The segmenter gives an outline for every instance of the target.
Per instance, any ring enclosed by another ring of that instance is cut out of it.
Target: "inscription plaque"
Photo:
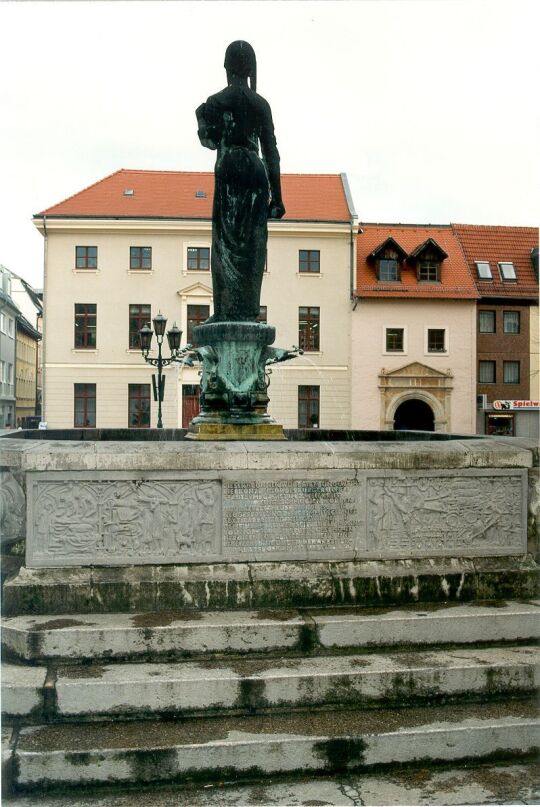
[[[230,552],[236,556],[246,555],[258,557],[272,554],[288,557],[315,557],[335,552],[336,557],[351,553],[358,544],[362,521],[361,509],[359,505],[360,485],[356,479],[300,479],[230,481],[224,482],[223,501],[223,547],[225,553]]]

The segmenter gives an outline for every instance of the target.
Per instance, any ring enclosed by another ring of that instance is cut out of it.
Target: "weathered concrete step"
[[[234,807],[245,805],[301,807],[305,805],[326,805],[330,807],[356,807],[360,805],[410,807],[427,804],[442,807],[467,804],[536,805],[540,803],[540,767],[535,760],[506,761],[453,764],[449,766],[416,766],[370,773],[353,771],[333,774],[289,777],[283,782],[279,778],[239,784],[218,782],[183,786],[179,783],[157,786],[139,784],[135,787],[128,785],[116,787],[112,796],[110,790],[96,789],[89,791],[39,794],[39,807],[145,807]],[[10,807],[36,807],[35,795],[31,793],[12,795],[9,801]]]
[[[529,599],[536,596],[538,581],[538,567],[531,554],[514,556],[407,559],[403,560],[309,561],[263,562],[152,566],[21,569],[16,576],[7,580],[4,586],[3,609],[5,615],[161,611],[183,608],[193,610],[219,610],[286,607],[314,607],[336,605],[384,606],[409,603],[509,599]]]
[[[506,704],[395,710],[341,711],[337,720],[336,713],[313,712],[304,714],[187,720],[178,722],[160,721],[29,727],[21,730],[12,753],[15,788],[23,789],[106,784],[253,778],[294,772],[364,770],[381,765],[481,759],[487,757],[516,756],[533,753],[540,743],[537,709],[533,703]]]
[[[124,715],[183,714],[194,712],[229,710],[262,710],[266,708],[320,706],[332,704],[347,704],[365,708],[383,703],[405,705],[424,699],[445,699],[514,696],[532,693],[540,684],[540,648],[524,646],[513,648],[478,648],[405,653],[326,656],[310,658],[225,660],[176,663],[156,663],[68,666],[58,668],[55,682],[44,682],[42,692],[44,713],[51,719],[76,717],[82,719]],[[3,705],[4,713],[10,716],[20,715],[18,665],[6,665],[2,687],[6,692]],[[14,682],[15,696],[10,696],[10,681]],[[51,698],[50,690],[54,685],[56,698]],[[33,704],[33,716],[38,712],[38,704]],[[40,695],[33,686],[34,698]]]
[[[129,614],[51,615],[10,617],[2,621],[3,648],[21,659],[42,662],[52,660],[91,659],[95,660],[180,658],[211,653],[254,653],[289,650],[307,653],[312,650],[338,648],[371,648],[400,645],[465,644],[484,642],[508,642],[540,638],[540,602],[515,602],[496,601],[486,604],[440,604],[382,609],[349,608],[294,610],[191,612],[164,612]]]

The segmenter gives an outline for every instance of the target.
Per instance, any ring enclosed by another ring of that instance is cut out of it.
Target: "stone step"
[[[29,672],[42,675],[41,693],[36,686],[36,678],[27,684],[28,696],[21,699],[20,665],[5,664],[3,680],[3,710],[8,717],[23,716],[21,703],[33,705],[29,716],[39,719],[40,698],[44,718],[61,720],[69,718],[90,719],[124,716],[176,715],[230,710],[257,711],[272,708],[298,708],[344,704],[367,708],[383,704],[408,705],[423,701],[441,699],[514,697],[533,693],[540,683],[540,648],[532,646],[497,648],[467,648],[418,652],[327,656],[308,658],[227,659],[185,662],[68,666],[58,667],[55,676],[46,681],[44,668],[31,668]]]
[[[15,789],[41,791],[45,788],[74,786],[255,779],[284,774],[357,770],[368,771],[378,766],[478,760],[488,757],[511,758],[533,753],[540,745],[540,736],[536,703],[513,702],[418,709],[360,711],[320,712],[266,716],[253,716],[175,721],[118,722],[106,724],[36,726],[24,728],[13,740],[10,755]]]
[[[109,789],[98,788],[77,793],[70,788],[68,792],[40,794],[38,807],[150,807],[237,807],[241,805],[263,805],[267,807],[301,807],[305,805],[326,805],[330,807],[357,807],[364,804],[373,807],[413,807],[426,804],[441,807],[466,804],[531,805],[540,803],[539,765],[533,758],[491,762],[481,761],[476,763],[464,762],[440,767],[435,765],[398,768],[369,773],[352,771],[335,773],[304,775],[239,783],[234,782],[194,783],[185,785],[173,783],[158,786],[138,784],[135,788],[128,784],[115,787],[113,798]],[[10,794],[9,807],[36,807],[35,794],[28,793]]]
[[[530,599],[538,595],[538,566],[531,554],[487,557],[426,558],[395,560],[313,561],[270,561],[152,566],[49,568],[23,568],[6,582],[3,591],[3,611],[5,615],[169,611],[174,609],[205,610],[318,607],[358,605],[368,607],[447,601],[463,602],[502,599]]]
[[[373,648],[398,645],[427,646],[435,644],[467,644],[485,642],[531,641],[540,637],[540,601],[495,601],[488,603],[415,605],[383,609],[348,608],[293,610],[137,613],[133,614],[51,615],[10,617],[2,620],[2,640],[4,649],[19,659],[41,663],[50,661],[181,658],[217,653],[322,652],[337,648]]]

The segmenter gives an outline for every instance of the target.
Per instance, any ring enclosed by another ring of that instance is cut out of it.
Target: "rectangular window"
[[[129,304],[129,349],[140,349],[140,339],[139,332],[142,327],[151,320],[151,306],[148,304]]]
[[[491,268],[489,262],[485,261],[476,261],[475,263],[477,268],[478,276],[479,280],[492,280],[492,273]]]
[[[427,349],[429,353],[446,352],[446,346],[445,329],[428,329],[427,334]]]
[[[8,335],[13,338],[14,338],[15,330],[15,321],[11,317],[7,317],[7,325]]]
[[[503,382],[506,384],[520,384],[520,361],[503,361]]]
[[[128,384],[128,428],[150,428],[150,415],[151,411],[150,396],[150,384]]]
[[[479,310],[479,333],[496,333],[496,319],[494,310]]]
[[[299,347],[306,352],[316,352],[320,350],[320,308],[311,306],[309,307],[299,307]]]
[[[498,264],[501,277],[504,282],[516,282],[517,278],[514,266],[512,262],[499,262]]]
[[[514,419],[514,414],[500,414],[496,415],[486,414],[486,434],[491,435],[510,436],[514,436],[515,432]]]
[[[150,270],[152,267],[152,247],[138,247],[130,246],[130,270]]]
[[[424,260],[420,262],[418,269],[418,280],[422,282],[440,282],[440,262]]]
[[[4,333],[7,333],[6,317],[4,313],[0,313],[0,331]]]
[[[299,273],[320,273],[320,250],[299,250]]]
[[[97,246],[76,246],[76,269],[97,269]]]
[[[208,271],[210,268],[210,247],[188,247],[187,252],[187,269],[195,271]]]
[[[496,383],[496,361],[490,361],[486,360],[479,362],[479,370],[478,379],[479,383],[484,384]]]
[[[386,338],[385,340],[386,352],[404,352],[404,328],[386,328]]]
[[[97,320],[97,304],[75,304],[75,321],[74,348],[87,349],[96,348]]]
[[[96,428],[96,384],[88,383],[76,383],[74,386],[74,428]]]
[[[187,333],[186,337],[188,345],[193,342],[193,329],[198,326],[204,323],[209,316],[209,305],[187,305]]]
[[[260,309],[259,314],[256,321],[259,322],[263,323],[267,323],[267,306],[260,306]]]
[[[319,428],[320,391],[320,387],[312,385],[299,385],[298,390],[298,428]]]
[[[378,281],[399,281],[399,276],[398,263],[396,259],[380,259],[378,263]]]
[[[13,364],[9,363],[7,363],[7,381],[9,385],[13,385]]]
[[[503,329],[504,333],[513,334],[520,334],[520,311],[503,311]]]

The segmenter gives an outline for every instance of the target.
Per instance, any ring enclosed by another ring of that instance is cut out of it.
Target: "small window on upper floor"
[[[517,281],[517,278],[515,268],[512,262],[499,262],[498,265],[502,281],[505,282],[513,282]]]
[[[493,310],[479,310],[479,333],[496,333],[496,312]]]
[[[492,273],[491,268],[489,262],[485,261],[475,261],[476,267],[477,267],[478,277],[481,280],[492,280]]]
[[[440,262],[432,259],[424,259],[419,262],[418,271],[418,280],[422,282],[440,282]]]
[[[442,247],[432,238],[428,238],[414,249],[407,257],[408,264],[416,269],[417,281],[424,283],[441,283],[441,270],[443,261],[448,258],[448,255]]]
[[[320,250],[299,250],[299,273],[320,273]]]
[[[427,350],[431,353],[443,353],[447,352],[446,341],[446,333],[445,329],[430,329],[427,330]]]
[[[397,259],[391,258],[381,258],[378,262],[378,281],[400,281],[399,272],[399,268]]]
[[[76,246],[76,269],[97,269],[97,246]]]
[[[152,248],[148,247],[130,246],[130,270],[150,270],[152,267]]]
[[[504,333],[511,334],[520,334],[520,311],[503,311],[503,329]]]
[[[210,268],[210,247],[187,247],[187,269],[190,271],[208,271]]]
[[[375,265],[377,281],[382,282],[401,282],[401,265],[407,254],[403,248],[390,236],[383,242],[376,247],[367,257],[368,263]]]
[[[386,328],[385,347],[387,352],[404,352],[404,328]]]

